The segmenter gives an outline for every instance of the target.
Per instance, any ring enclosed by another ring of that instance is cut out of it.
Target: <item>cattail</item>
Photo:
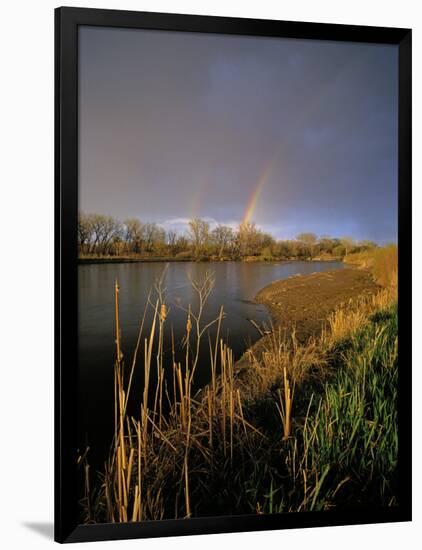
[[[186,330],[188,335],[189,335],[192,328],[192,324],[191,321],[190,316],[189,314],[187,321]]]
[[[167,314],[166,304],[165,306],[164,302],[161,306],[161,311],[160,313],[161,317],[161,321],[164,322],[166,318]]]

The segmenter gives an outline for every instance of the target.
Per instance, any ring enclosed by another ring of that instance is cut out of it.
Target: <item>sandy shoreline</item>
[[[266,305],[269,310],[274,328],[285,330],[286,334],[290,334],[294,326],[298,341],[304,342],[311,337],[319,334],[329,315],[338,307],[365,295],[369,296],[376,293],[379,288],[368,271],[355,268],[345,268],[345,269],[314,273],[307,275],[295,275],[286,279],[274,281],[259,291],[255,298],[256,302]],[[252,346],[253,352],[259,355],[265,348],[266,340],[271,336],[264,336]],[[238,368],[246,367],[249,362],[249,350],[237,363]]]

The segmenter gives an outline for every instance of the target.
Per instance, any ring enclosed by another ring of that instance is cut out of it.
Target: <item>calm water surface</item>
[[[226,315],[222,325],[222,334],[232,349],[236,359],[240,357],[248,345],[257,340],[259,335],[248,319],[252,319],[259,323],[269,322],[269,313],[264,306],[252,302],[258,290],[275,280],[295,275],[342,268],[343,264],[339,262],[300,262],[260,263],[215,262],[207,263],[133,263],[80,265],[78,269],[79,305],[79,413],[78,430],[81,447],[88,443],[91,448],[91,462],[95,465],[102,462],[101,457],[108,447],[113,429],[113,366],[115,354],[114,317],[114,285],[116,278],[120,286],[120,320],[122,336],[122,348],[126,364],[130,364],[148,292],[165,269],[166,302],[169,308],[169,314],[166,323],[166,357],[171,361],[170,332],[173,328],[177,351],[182,357],[183,351],[179,343],[184,333],[186,324],[186,312],[182,309],[191,304],[195,308],[196,298],[188,277],[200,281],[208,270],[214,273],[215,286],[207,305],[203,323],[209,322],[217,316],[222,304]],[[206,339],[195,381],[197,388],[209,382],[208,344]],[[142,385],[142,374],[139,368],[132,394],[131,413],[136,414]]]

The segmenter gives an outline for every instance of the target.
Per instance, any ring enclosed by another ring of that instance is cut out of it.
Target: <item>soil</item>
[[[266,305],[270,310],[273,328],[284,330],[288,336],[294,327],[298,342],[304,342],[320,333],[328,317],[336,308],[355,300],[361,296],[375,294],[379,289],[368,271],[356,268],[344,268],[344,269],[306,275],[296,275],[289,278],[273,282],[258,292],[255,301]],[[265,341],[270,336],[263,336],[253,347],[253,352],[258,355],[265,347]],[[241,368],[249,362],[248,351],[238,362],[237,366]]]

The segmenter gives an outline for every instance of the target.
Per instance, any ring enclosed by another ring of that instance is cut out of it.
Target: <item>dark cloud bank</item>
[[[226,36],[85,27],[80,30],[80,159],[79,182],[81,210],[113,215],[123,219],[134,216],[182,229],[185,220],[191,216],[207,217],[212,221],[235,224],[241,220],[259,179],[267,175],[251,219],[278,237],[291,237],[302,231],[373,239],[381,243],[397,239],[397,49],[392,46]]]

